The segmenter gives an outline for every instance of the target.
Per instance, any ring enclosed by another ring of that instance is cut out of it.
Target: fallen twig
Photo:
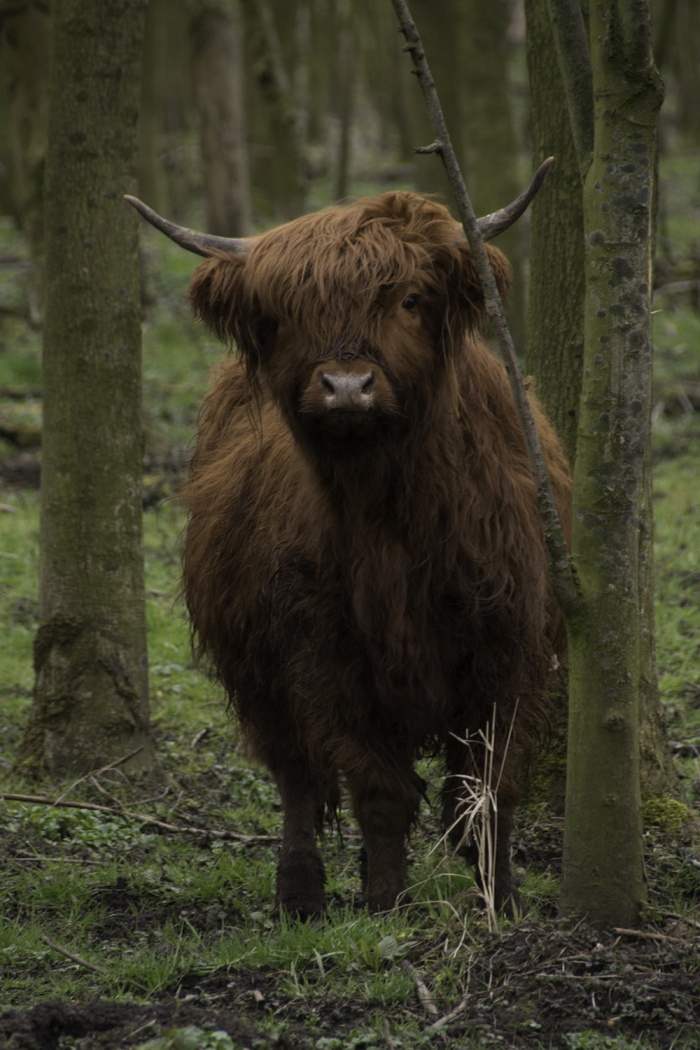
[[[106,771],[119,767],[143,750],[145,745],[142,745],[104,766],[90,772],[82,776],[68,786],[58,798],[55,804],[57,805],[81,783]]]
[[[383,1038],[388,1050],[395,1050],[395,1045],[391,1035],[390,1025],[388,1019],[384,1016],[382,1025],[383,1029]]]
[[[247,845],[279,842],[279,836],[271,835],[248,835],[227,830],[220,830],[190,826],[180,826],[171,824],[148,815],[124,810],[118,807],[112,807],[86,802],[73,802],[23,794],[0,792],[0,801],[12,801],[24,803],[80,809],[108,814],[127,820],[146,824],[173,834],[187,834],[208,836],[230,841],[240,842]]]
[[[206,726],[198,732],[193,738],[190,744],[190,748],[196,747],[199,743],[211,730],[211,726]]]
[[[122,809],[121,801],[112,793],[105,789],[96,778],[90,776],[88,783],[98,792],[106,798],[111,800],[116,808]]]
[[[55,951],[81,966],[105,976],[106,971],[102,968],[85,960],[81,957],[55,942],[45,935],[41,935],[40,940]]]
[[[410,974],[414,981],[419,1002],[425,1013],[433,1017],[438,1016],[439,1012],[433,1000],[430,992],[427,986],[418,973],[408,960],[402,960],[402,967]]]
[[[428,1031],[437,1030],[450,1023],[460,1015],[467,1007],[469,1000],[469,996],[465,996],[457,1006],[434,1022],[430,1025]]]
[[[644,931],[627,928],[613,928],[613,932],[619,935],[625,936],[629,936],[640,939],[654,940],[654,941],[680,944],[684,943],[682,939],[655,932]]]
[[[684,916],[678,913],[662,911],[658,914],[665,918],[670,918],[684,923],[696,929],[700,929],[700,922],[686,916]]]

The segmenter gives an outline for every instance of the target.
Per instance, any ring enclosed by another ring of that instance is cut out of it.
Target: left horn
[[[124,199],[130,203],[148,222],[184,249],[204,257],[212,256],[217,252],[223,252],[234,255],[246,255],[255,238],[229,238],[212,235],[179,226],[172,222],[160,216],[152,209],[136,197],[129,195],[124,195]]]
[[[477,223],[483,240],[488,241],[500,234],[516,222],[525,211],[539,190],[554,161],[554,157],[549,157],[540,165],[528,187],[512,202],[504,208],[477,219]]]

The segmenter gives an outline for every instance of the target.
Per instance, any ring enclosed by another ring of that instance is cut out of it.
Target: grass
[[[697,413],[684,409],[684,391],[700,380],[700,316],[688,308],[666,309],[655,315],[655,335],[657,366],[656,388],[660,406],[667,406],[666,413],[658,412],[654,427],[655,568],[657,651],[660,690],[667,713],[670,734],[682,760],[682,770],[689,785],[691,798],[697,800],[700,782],[700,565],[697,552],[700,548],[700,497],[697,481],[700,452],[700,426]]]
[[[249,765],[224,711],[218,686],[192,663],[187,624],[179,592],[178,544],[183,522],[164,463],[175,447],[186,451],[208,371],[219,351],[187,316],[183,293],[191,265],[168,246],[160,246],[149,276],[155,301],[143,334],[147,487],[154,495],[144,516],[152,722],[164,779],[158,788],[124,780],[116,770],[86,779],[71,788],[70,798],[146,813],[175,824],[200,826],[202,835],[163,835],[141,822],[102,813],[8,802],[0,808],[3,877],[0,884],[0,1007],[25,1006],[44,1000],[137,1002],[188,1001],[211,1005],[212,1017],[223,1000],[274,1037],[322,1049],[387,1047],[386,1022],[394,1046],[417,1047],[439,1038],[415,998],[416,968],[425,980],[439,1013],[448,1011],[468,993],[481,1004],[479,1025],[462,1033],[459,1046],[551,1045],[540,1018],[555,994],[540,995],[533,973],[560,973],[567,964],[579,984],[596,974],[597,940],[585,942],[579,954],[591,960],[579,974],[567,940],[548,921],[555,911],[558,886],[556,865],[530,864],[522,887],[526,921],[490,935],[485,914],[474,908],[473,879],[439,849],[431,855],[425,841],[435,837],[436,814],[427,812],[414,844],[410,870],[413,906],[375,918],[356,908],[358,836],[346,813],[341,820],[342,843],[330,833],[325,849],[331,906],[328,920],[318,925],[290,922],[273,916],[275,847],[267,842],[225,842],[206,831],[225,828],[255,837],[280,835],[280,802],[267,774]],[[677,390],[698,377],[699,319],[687,308],[657,315],[659,409],[655,426],[657,641],[661,692],[690,802],[700,794],[700,596],[697,555],[700,545],[697,483],[700,425],[697,415],[685,412]],[[38,497],[31,489],[6,489],[0,496],[0,629],[4,641],[0,672],[0,774],[5,791],[27,790],[9,772],[32,696],[31,652],[37,617]],[[656,896],[674,911],[688,913],[700,894],[698,871],[656,838],[650,856]],[[607,1031],[608,1015],[588,996],[573,1028],[555,1044],[573,1050],[622,1050],[668,1044]],[[33,388],[38,382],[36,343],[32,334],[16,351],[0,354],[0,386]],[[238,1046],[230,1037],[196,1026],[142,1041],[151,1050]],[[695,973],[691,955],[679,961],[660,948],[639,963],[640,973],[673,973],[676,983]],[[606,942],[600,998],[607,979],[638,962]],[[632,1022],[644,1026],[642,1000],[624,1000]],[[55,784],[39,784],[31,790],[55,794]]]

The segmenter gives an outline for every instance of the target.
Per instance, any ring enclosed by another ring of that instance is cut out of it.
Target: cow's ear
[[[469,326],[478,328],[485,322],[484,297],[475,261],[468,245],[464,245],[461,254],[461,265],[459,297]],[[510,264],[504,254],[497,248],[487,245],[487,249],[500,296],[507,299],[511,284],[512,270]]]
[[[498,288],[500,294],[502,298],[507,299],[510,291],[512,280],[512,268],[510,263],[506,257],[498,248],[487,245],[487,249]]]
[[[247,313],[246,294],[244,281],[245,261],[243,257],[218,254],[205,260],[195,271],[189,289],[189,301],[195,315],[205,323],[220,339],[226,341],[236,338],[241,317]]]
[[[437,320],[441,345],[448,354],[459,353],[464,344],[464,332],[483,329],[487,321],[482,288],[475,262],[469,246],[464,240],[453,246],[445,264],[446,275],[447,309],[442,311]],[[512,270],[508,261],[501,251],[488,245],[487,249],[499,291],[502,297],[506,298],[509,290]]]

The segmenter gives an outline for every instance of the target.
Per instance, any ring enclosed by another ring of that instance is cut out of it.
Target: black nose
[[[375,378],[372,372],[360,374],[345,373],[333,374],[324,372],[321,376],[325,406],[329,409],[365,410],[371,407],[373,400],[373,389],[375,385]]]

